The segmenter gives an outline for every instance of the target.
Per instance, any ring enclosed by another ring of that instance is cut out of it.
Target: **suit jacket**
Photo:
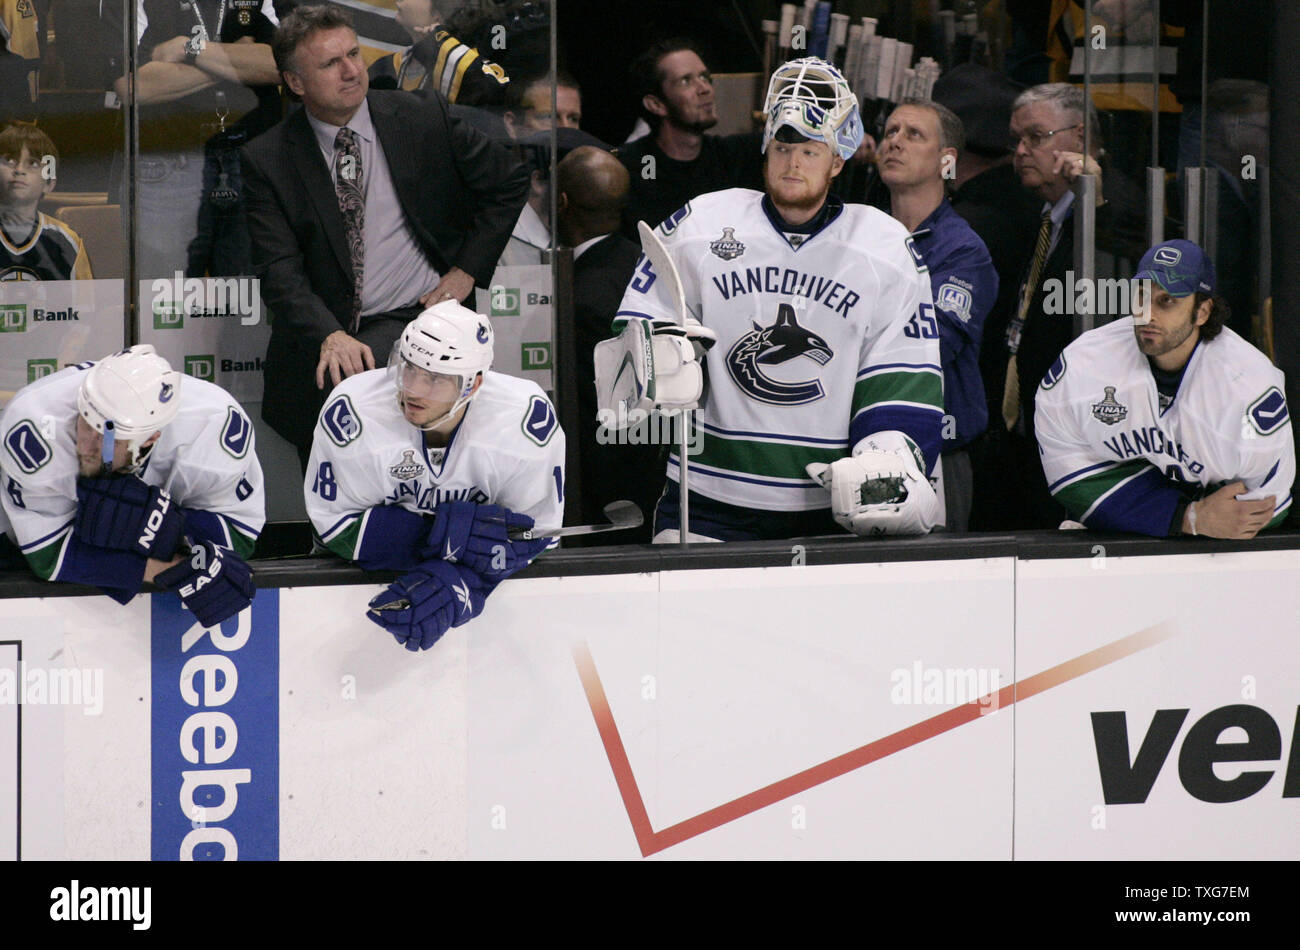
[[[324,394],[316,388],[314,376],[321,342],[332,332],[350,327],[354,282],[342,218],[330,172],[303,108],[298,110],[243,148],[242,157],[254,273],[260,278],[262,295],[273,316],[271,340],[264,366],[265,390],[262,414],[270,426],[298,447],[308,447]],[[448,113],[447,101],[436,92],[423,99],[401,91],[371,91],[367,97],[374,127],[389,166],[395,190],[415,239],[441,275],[456,265],[486,288],[527,195],[528,174],[509,152]]]
[[[650,542],[653,509],[665,485],[666,453],[662,445],[601,445],[597,439],[597,404],[595,391],[593,350],[597,343],[613,336],[610,325],[635,270],[641,248],[615,232],[588,248],[574,263],[574,277],[579,425],[577,440],[580,471],[580,508],[582,520],[587,523],[603,521],[602,508],[608,502],[625,498],[636,502],[647,518],[641,529],[591,538],[590,545]],[[569,539],[581,545],[583,538]]]

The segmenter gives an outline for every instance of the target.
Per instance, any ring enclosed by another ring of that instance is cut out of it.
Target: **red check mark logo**
[[[659,831],[654,831],[588,646],[584,640],[573,647],[574,659],[592,714],[642,855],[646,857],[963,725],[980,718],[982,710],[991,707],[992,694],[945,711],[885,737],[859,747]],[[1176,633],[1169,624],[1158,624],[1011,684],[997,691],[997,708],[1009,706],[1170,639]]]

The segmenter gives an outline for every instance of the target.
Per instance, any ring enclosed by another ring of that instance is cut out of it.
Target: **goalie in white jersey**
[[[3,526],[37,575],[47,580],[96,585],[123,604],[130,600],[146,581],[177,593],[204,626],[216,625],[249,605],[255,589],[245,562],[265,522],[263,476],[255,453],[252,423],[237,402],[219,386],[177,372],[148,345],[139,345],[100,360],[71,366],[23,387],[0,415]]]
[[[1142,257],[1135,280],[1146,282],[1134,314],[1082,335],[1066,348],[1041,383],[1036,396],[1036,429],[1048,486],[1072,517],[1091,529],[1135,532],[1152,536],[1201,535],[1242,540],[1283,522],[1291,507],[1296,453],[1282,373],[1261,353],[1225,326],[1222,301],[1214,295],[1214,266],[1196,244],[1176,239],[1152,248]]]
[[[500,581],[521,569],[552,542],[521,536],[558,529],[562,523],[565,439],[550,401],[534,382],[488,371],[493,357],[493,334],[487,318],[449,300],[429,308],[408,325],[391,355],[389,367],[356,374],[334,387],[319,417],[304,485],[307,511],[320,540],[334,552],[368,570],[401,570],[409,573],[372,601],[367,615],[409,649],[429,649],[450,626],[461,625],[481,613],[486,597]]]
[[[837,69],[819,59],[800,59],[779,67],[769,83],[763,144],[766,194],[739,188],[699,196],[660,224],[657,231],[680,276],[688,318],[681,329],[675,297],[645,256],[628,287],[613,325],[624,335],[597,348],[598,385],[605,424],[650,401],[663,410],[694,406],[701,389],[679,384],[701,376],[694,363],[704,353],[707,382],[689,460],[690,540],[768,539],[834,532],[833,521],[858,534],[924,534],[941,518],[940,504],[928,479],[941,448],[943,400],[937,324],[926,269],[902,225],[882,212],[828,195],[831,183],[864,135],[855,98]],[[656,542],[679,539],[678,452],[668,462],[668,484],[656,514]],[[623,354],[655,391],[653,396],[629,392]]]

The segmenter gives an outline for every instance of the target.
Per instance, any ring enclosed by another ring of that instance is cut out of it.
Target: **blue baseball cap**
[[[1214,292],[1216,277],[1213,262],[1198,245],[1186,240],[1179,239],[1164,242],[1151,248],[1142,256],[1134,280],[1152,280],[1174,297],[1183,297],[1197,292],[1209,294]]]

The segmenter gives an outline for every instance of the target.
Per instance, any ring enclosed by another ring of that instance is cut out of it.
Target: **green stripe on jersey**
[[[26,552],[25,556],[33,571],[42,579],[49,580],[52,576],[65,547],[72,536],[71,529],[68,532],[41,548]]]
[[[699,454],[690,456],[690,461],[724,470],[773,478],[810,479],[804,467],[811,462],[830,463],[848,454],[847,442],[844,447],[820,447],[745,439],[723,438],[701,430],[702,448]]]
[[[852,411],[854,415],[863,409],[878,403],[900,401],[932,405],[943,411],[942,380],[941,375],[928,371],[897,371],[879,373],[857,381],[854,391]]]
[[[226,523],[233,550],[242,558],[247,559],[252,555],[257,539],[241,531],[236,525],[228,521]]]
[[[335,534],[330,540],[325,542],[327,547],[341,557],[349,561],[355,561],[359,544],[360,531],[363,520],[363,516],[357,516],[349,523],[347,527]]]
[[[1148,461],[1138,459],[1119,464],[1115,467],[1078,480],[1060,489],[1054,493],[1056,500],[1061,503],[1075,520],[1081,520],[1083,514],[1104,494],[1126,479],[1135,475],[1148,468],[1155,468]]]

